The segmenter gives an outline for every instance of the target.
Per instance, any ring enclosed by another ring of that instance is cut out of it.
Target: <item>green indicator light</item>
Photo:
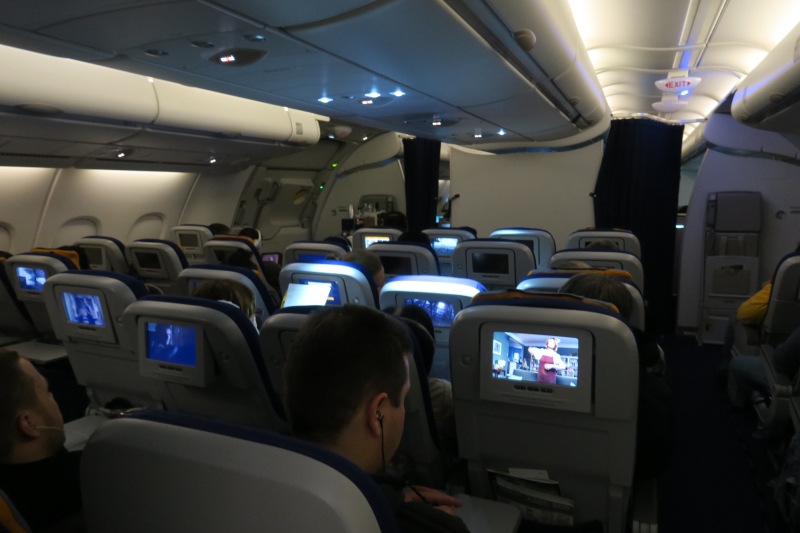
[[[334,168],[338,167],[338,163],[333,163],[332,166],[332,168]]]
[[[324,189],[324,185],[320,185],[319,188],[320,189]]]

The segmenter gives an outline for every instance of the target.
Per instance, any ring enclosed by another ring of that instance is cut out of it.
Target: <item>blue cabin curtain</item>
[[[641,289],[648,304],[646,311],[647,331],[653,334],[673,334],[675,325],[675,299],[672,291],[674,263],[675,226],[679,188],[683,125],[671,125],[647,119],[627,119],[612,121],[594,193],[595,221],[598,228],[618,228],[630,230],[640,239],[645,282]]]
[[[430,228],[435,227],[438,190],[439,169],[441,144],[439,141],[417,138],[415,139],[403,139],[404,153],[406,212],[409,227],[409,231],[420,231]]]

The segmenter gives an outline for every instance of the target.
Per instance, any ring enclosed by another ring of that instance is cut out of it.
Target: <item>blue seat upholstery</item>
[[[639,240],[633,233],[628,230],[612,228],[588,228],[573,232],[568,238],[565,249],[575,249],[586,248],[597,241],[603,240],[612,242],[617,246],[617,250],[632,253],[641,259],[641,248]]]
[[[186,258],[180,247],[172,241],[158,239],[141,239],[127,245],[127,257],[135,270],[138,278],[148,284],[156,286],[166,294],[179,294],[179,289],[178,277],[181,271],[189,266]]]
[[[276,311],[280,302],[277,292],[264,281],[252,270],[244,268],[221,265],[207,264],[203,265],[193,265],[181,272],[179,279],[181,283],[181,293],[186,296],[191,296],[196,287],[204,281],[219,279],[227,279],[237,281],[247,286],[254,294],[256,301],[256,319],[260,328],[266,318]]]
[[[95,407],[103,407],[113,399],[122,398],[136,406],[161,407],[162,403],[153,382],[141,376],[135,336],[121,325],[122,316],[129,305],[148,295],[144,283],[131,276],[108,271],[85,270],[58,274],[47,280],[44,294],[46,306],[57,338],[63,342],[73,371],[79,384],[85,387],[91,402]],[[99,321],[104,325],[95,327],[71,321],[67,309],[69,305],[77,297],[84,301],[95,297]]]
[[[495,230],[490,234],[490,238],[495,239],[508,240],[522,243],[529,247],[533,253],[536,265],[533,269],[546,269],[552,255],[556,250],[555,240],[547,230],[534,228],[510,227]]]
[[[179,533],[223,531],[275,531],[298,533],[322,529],[335,533],[399,533],[393,513],[380,487],[353,463],[330,451],[310,443],[275,433],[195,416],[165,412],[145,411],[107,423],[99,429],[82,454],[82,477],[93,481],[84,485],[84,510],[89,531],[149,531],[157,524],[157,530]]]
[[[85,253],[92,269],[111,271],[126,274],[130,274],[130,266],[126,257],[125,245],[120,241],[112,237],[100,236],[93,235],[87,236],[75,242],[74,246],[81,248]]]
[[[489,469],[526,468],[546,470],[551,479],[558,480],[562,493],[574,500],[574,523],[601,520],[605,531],[622,533],[626,528],[633,481],[638,403],[638,351],[633,333],[618,313],[604,306],[567,295],[483,294],[475,303],[461,312],[454,322],[451,337],[451,362],[456,420],[460,454],[469,464],[470,485],[473,495],[488,496],[494,493]],[[529,359],[532,366],[536,354],[540,355],[550,336],[561,340],[556,349],[567,368],[556,371],[555,381],[538,382],[538,371],[521,369]]]
[[[357,264],[342,261],[328,260],[320,260],[316,261],[299,261],[283,267],[280,274],[281,291],[285,296],[291,284],[304,284],[318,282],[333,284],[328,300],[328,305],[334,305],[352,303],[374,307],[378,306],[378,292],[372,275],[363,267]],[[335,298],[338,294],[338,302]]]
[[[259,346],[258,332],[245,314],[233,305],[206,299],[177,296],[148,296],[128,306],[123,316],[123,323],[129,335],[136,339],[136,348],[141,370],[154,380],[166,409],[218,418],[246,425],[282,430],[287,426],[281,401],[273,389]],[[173,371],[175,365],[166,360],[163,368],[160,362],[165,359],[153,359],[147,333],[148,324],[160,324],[189,329],[190,333],[201,333],[194,367],[208,369],[208,381],[201,385],[189,383],[181,370]],[[157,372],[148,371],[154,361],[159,365]]]
[[[370,246],[370,251],[378,255],[382,262],[387,280],[399,275],[432,275],[436,276],[440,274],[440,265],[436,254],[431,246],[410,242],[389,242],[387,243],[376,243]]]

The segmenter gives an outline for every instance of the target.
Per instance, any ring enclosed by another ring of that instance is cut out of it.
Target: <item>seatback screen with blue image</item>
[[[180,365],[195,367],[197,362],[196,329],[190,326],[182,326],[171,324],[152,322],[147,322],[146,326],[148,351],[147,355],[148,359]]]
[[[94,326],[105,327],[106,324],[99,296],[95,295],[63,292],[63,300],[68,322],[75,324],[85,324]]]
[[[16,269],[20,287],[23,290],[41,292],[46,281],[46,274],[44,269],[18,266]]]
[[[307,253],[302,253],[298,255],[300,261],[317,261],[323,259],[327,256],[323,253],[321,254]]]
[[[432,319],[434,327],[439,328],[447,328],[451,327],[456,313],[453,303],[441,301],[422,299],[405,299],[404,305],[415,305],[424,309]]]
[[[330,287],[330,291],[328,295],[326,305],[342,305],[339,288],[337,283],[333,281],[329,282],[317,280],[301,279],[297,281],[299,284],[310,285],[326,285]]]
[[[438,237],[433,239],[431,244],[435,252],[440,256],[451,256],[453,252],[459,243],[458,238]]]

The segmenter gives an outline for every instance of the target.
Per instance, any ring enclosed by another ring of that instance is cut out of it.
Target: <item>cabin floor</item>
[[[720,346],[699,346],[693,337],[668,336],[660,339],[667,361],[667,379],[674,393],[678,411],[678,434],[676,454],[671,469],[658,481],[659,533],[686,533],[718,531],[729,533],[788,533],[790,529],[778,512],[773,493],[778,472],[769,452],[778,446],[762,437],[757,428],[757,418],[752,408],[738,409],[732,407],[719,369],[726,359]],[[42,374],[47,377],[66,421],[81,417],[88,402],[82,388],[77,385],[68,362],[64,361],[39,368]],[[520,531],[539,531],[534,524],[524,524]]]

